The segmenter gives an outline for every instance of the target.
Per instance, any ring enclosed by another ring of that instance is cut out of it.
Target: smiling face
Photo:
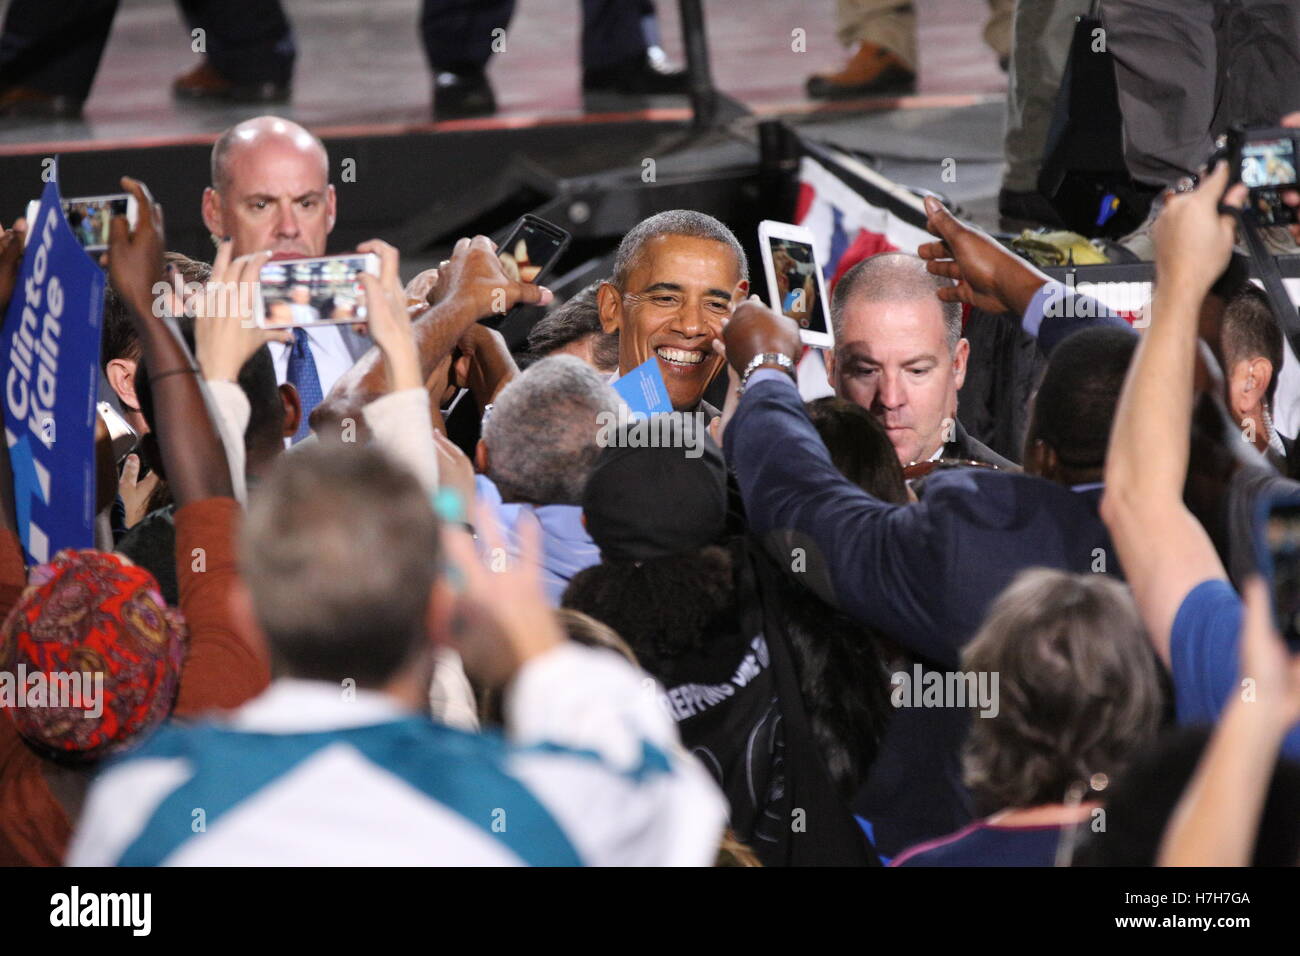
[[[335,222],[336,204],[334,188],[328,182],[328,159],[316,141],[306,131],[281,121],[280,125],[257,125],[241,134],[225,155],[223,180],[204,192],[203,215],[206,226],[216,237],[232,237],[234,257],[268,249],[284,257],[317,257],[325,254],[327,237]]]
[[[837,395],[870,411],[885,428],[902,464],[929,459],[951,437],[957,409],[957,393],[964,379],[970,343],[961,338],[955,350],[949,349],[942,311],[938,299],[913,299],[905,301],[849,301],[844,307],[841,337],[837,338],[829,376]]]
[[[629,272],[623,293],[610,283],[602,284],[598,297],[602,327],[608,332],[619,331],[619,374],[626,374],[653,356],[657,358],[673,408],[684,411],[693,410],[724,360],[711,348],[729,315],[748,290],[734,251],[722,241],[666,234],[647,241]]]

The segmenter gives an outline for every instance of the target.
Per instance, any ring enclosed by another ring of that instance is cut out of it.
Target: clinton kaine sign
[[[28,224],[28,238],[18,283],[5,318],[0,344],[6,363],[4,374],[5,435],[14,475],[14,496],[20,537],[28,563],[44,563],[62,548],[87,548],[93,546],[94,490],[94,438],[104,275],[79,244],[63,215],[56,181],[44,189],[37,215]]]

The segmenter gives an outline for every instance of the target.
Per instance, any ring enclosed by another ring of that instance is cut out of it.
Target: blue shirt
[[[476,474],[476,493],[479,501],[493,509],[505,539],[507,549],[512,557],[518,555],[517,523],[525,512],[531,512],[540,524],[543,553],[542,563],[543,583],[549,602],[557,608],[570,580],[580,571],[600,562],[600,550],[587,533],[582,521],[582,508],[573,505],[553,504],[540,506],[524,503],[503,503],[500,492],[490,478]]]
[[[1066,828],[1061,826],[1009,827],[992,825],[985,821],[978,821],[952,835],[917,845],[901,854],[889,865],[893,867],[960,867],[983,866],[1012,867],[1054,867],[1058,845]]]
[[[1182,724],[1211,724],[1216,722],[1230,695],[1238,689],[1237,679],[1240,661],[1239,642],[1242,613],[1241,600],[1228,582],[1221,579],[1203,581],[1189,592],[1178,609],[1170,634],[1170,652],[1177,718]],[[1300,759],[1300,726],[1292,728],[1284,740],[1281,754],[1289,758]]]

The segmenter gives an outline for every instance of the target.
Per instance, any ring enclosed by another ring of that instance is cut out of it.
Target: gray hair
[[[537,504],[580,504],[584,487],[599,454],[597,439],[603,415],[617,415],[620,402],[617,394],[594,369],[574,356],[556,355],[538,361],[510,383],[495,400],[493,410],[483,426],[483,438],[489,452],[489,473],[505,501],[525,501]]]
[[[890,301],[895,302],[928,299],[940,306],[950,353],[955,353],[962,331],[962,309],[959,303],[944,302],[935,296],[939,289],[953,287],[954,283],[949,279],[931,274],[926,270],[925,261],[914,255],[902,252],[885,252],[871,256],[853,266],[840,278],[833,291],[830,308],[833,335],[837,343],[842,340],[845,311],[851,301],[868,303]]]
[[[712,216],[693,210],[678,209],[662,212],[649,217],[634,227],[624,236],[617,250],[610,282],[621,291],[625,291],[628,277],[638,260],[646,243],[662,236],[678,236],[716,241],[728,246],[736,257],[739,279],[745,282],[749,277],[747,257],[739,241],[727,226]]]

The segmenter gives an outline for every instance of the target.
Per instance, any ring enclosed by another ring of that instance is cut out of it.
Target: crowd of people
[[[0,862],[11,865],[1235,865],[1300,862],[1300,665],[1277,632],[1253,537],[1260,504],[1300,490],[1288,473],[1293,444],[1267,424],[1281,351],[1276,318],[1234,253],[1233,207],[1245,199],[1220,163],[1195,188],[1166,194],[1155,228],[1156,290],[1139,323],[1087,301],[928,199],[932,243],[863,259],[834,285],[828,377],[836,396],[804,402],[793,371],[804,352],[796,324],[752,297],[746,251],[724,222],[690,209],[653,214],[623,236],[608,277],[566,300],[508,275],[486,236],[463,237],[438,269],[404,276],[398,249],[374,239],[355,250],[379,258],[379,275],[361,274],[367,323],[264,329],[244,294],[270,260],[324,255],[338,204],[324,144],[295,123],[259,116],[218,138],[201,212],[218,245],[210,265],[167,251],[162,211],[143,182],[123,178],[139,214],[112,222],[101,356],[102,378],[141,443],[120,463],[103,440],[96,550],[63,550],[47,564],[25,567],[8,456],[0,456],[0,673],[96,675],[103,689],[96,708],[0,700]],[[959,400],[967,370],[979,365],[963,323],[1015,319],[1044,355],[1018,463],[963,428]],[[672,405],[649,441],[611,383],[654,359]],[[505,305],[550,306],[519,353],[483,321]],[[0,306],[14,296],[26,225],[20,221],[0,239]],[[475,444],[452,440],[444,416],[463,395],[479,430]],[[727,381],[721,410],[704,398],[717,377]]]

